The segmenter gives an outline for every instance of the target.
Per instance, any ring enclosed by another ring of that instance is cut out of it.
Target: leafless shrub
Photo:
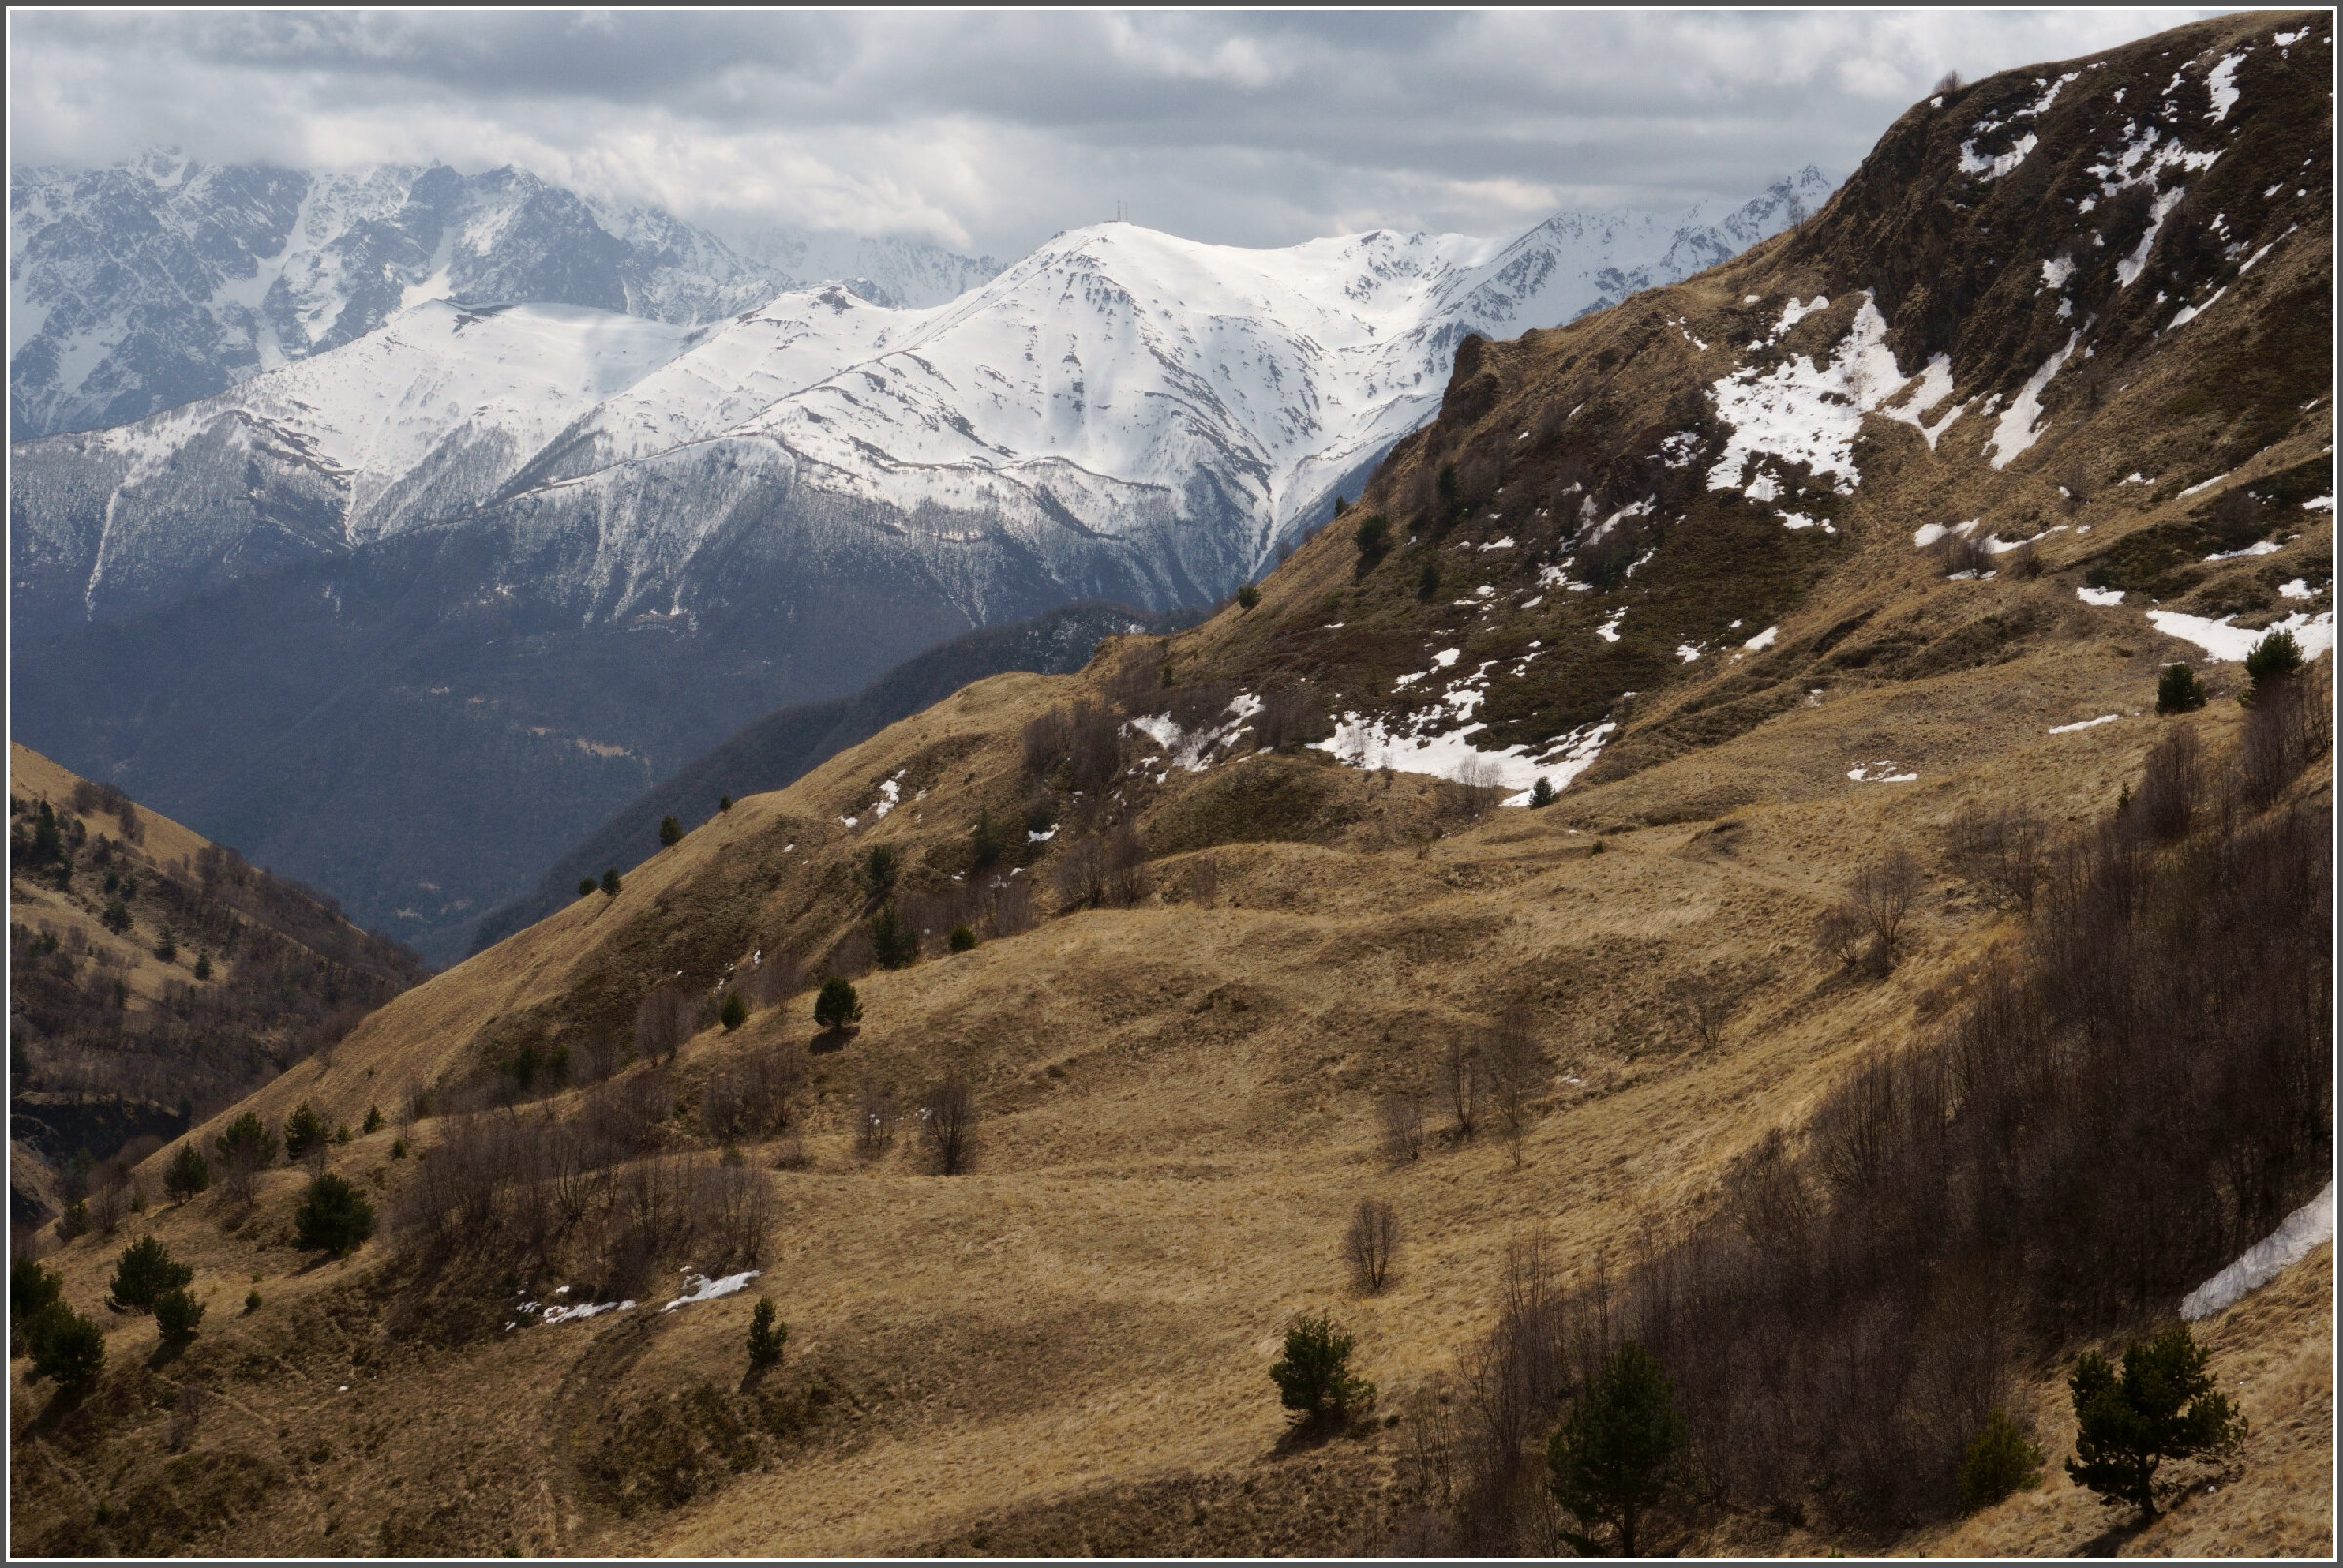
[[[2042,569],[2036,542],[2029,539],[1994,557],[1994,569],[2001,576],[2021,580],[2029,580],[2039,576]]]
[[[1465,824],[1477,821],[1495,809],[1505,794],[1500,767],[1491,760],[1476,757],[1464,763],[1457,779],[1442,778],[1434,787],[1435,818],[1445,823]]]
[[[1220,885],[1220,866],[1217,857],[1207,853],[1194,856],[1187,864],[1184,881],[1184,895],[1187,900],[1209,908],[1216,906]]]
[[[173,1404],[173,1412],[165,1426],[162,1444],[167,1452],[184,1454],[191,1444],[210,1401],[209,1393],[200,1383],[188,1382],[181,1386]]]
[[[949,1176],[968,1170],[976,1150],[977,1111],[973,1090],[966,1078],[955,1070],[931,1087],[921,1109],[921,1135],[934,1174]]]
[[[634,1039],[637,1051],[644,1058],[657,1063],[670,1062],[694,1031],[699,1000],[695,992],[678,981],[668,981],[654,988],[637,1007],[634,1021]]]
[[[1862,956],[1865,936],[1863,923],[1857,912],[1844,901],[1828,907],[1817,919],[1815,929],[1816,943],[1823,953],[1845,968],[1853,968]]]
[[[760,1138],[786,1128],[792,1120],[794,1100],[808,1075],[804,1045],[792,1040],[776,1048],[759,1052],[736,1068],[712,1074],[702,1090],[699,1109],[703,1135],[716,1143]]]
[[[1976,884],[1989,900],[2001,908],[2031,911],[2041,877],[2048,839],[2047,825],[2032,812],[2020,807],[1988,807],[1971,802],[1955,818],[1949,837],[1948,857],[1955,873]]]
[[[1625,526],[1614,525],[1608,532],[1577,548],[1572,567],[1573,575],[1591,584],[1598,590],[1610,590],[1624,581],[1628,567],[1633,565],[1640,553],[1638,540]]]
[[[2178,725],[2168,727],[2145,757],[2139,790],[2131,797],[2124,825],[2156,841],[2169,843],[2187,836],[2200,816],[2204,778],[2199,745],[2194,728]]]
[[[773,947],[754,955],[748,978],[741,986],[745,1000],[753,1009],[763,1010],[782,1005],[804,986],[804,965],[797,954]]]
[[[1530,1103],[1541,1084],[1543,1060],[1535,1035],[1533,1019],[1525,1009],[1509,1008],[1486,1034],[1482,1057],[1489,1101],[1508,1139],[1516,1169],[1520,1164],[1524,1139],[1530,1119]]]
[[[578,1121],[594,1148],[613,1159],[640,1155],[661,1146],[663,1130],[673,1114],[673,1092],[663,1071],[653,1069],[631,1072],[589,1089],[584,1094]]]
[[[118,1179],[96,1189],[88,1200],[90,1218],[95,1229],[103,1236],[112,1237],[131,1211],[131,1189],[127,1182]]]
[[[1185,731],[1215,729],[1227,722],[1235,691],[1225,681],[1197,681],[1172,687],[1167,693],[1167,706],[1171,719]]]
[[[1054,881],[1058,905],[1061,910],[1096,907],[1107,902],[1107,855],[1105,846],[1095,836],[1076,839],[1066,844],[1056,859]]]
[[[1275,751],[1323,739],[1331,728],[1324,704],[1308,681],[1295,679],[1279,679],[1266,683],[1260,695],[1262,706],[1250,722],[1258,750]]]
[[[1440,1086],[1449,1107],[1458,1137],[1467,1139],[1472,1136],[1479,1121],[1486,1079],[1485,1069],[1477,1046],[1458,1038],[1449,1043],[1440,1065]]]
[[[1072,726],[1070,713],[1063,707],[1053,707],[1028,722],[1022,733],[1022,763],[1025,773],[1038,780],[1046,781],[1054,774],[1070,751]]]
[[[1030,885],[1021,878],[1003,877],[992,879],[985,886],[980,915],[980,928],[988,937],[998,938],[1015,935],[1030,929],[1034,923]]]
[[[2262,503],[2242,484],[2224,493],[2211,509],[2208,521],[2213,535],[2223,551],[2240,550],[2261,539],[2270,529],[2270,517]]]
[[[1444,1516],[1455,1502],[1459,1440],[1452,1393],[1443,1383],[1427,1387],[1409,1410],[1403,1427],[1407,1440],[1400,1466],[1402,1483],[1427,1511],[1416,1529],[1427,1547],[1437,1544],[1443,1550],[1422,1552],[1427,1555],[1452,1555],[1450,1536]]]
[[[1849,884],[1848,900],[1873,940],[1892,955],[1900,949],[1906,938],[1909,916],[1922,885],[1918,864],[1909,852],[1899,848],[1863,866]]]
[[[867,1160],[879,1158],[892,1145],[897,1114],[892,1094],[882,1085],[866,1080],[858,1086],[855,1118],[854,1150],[858,1156]]]
[[[715,1255],[717,1268],[735,1262],[752,1266],[763,1261],[765,1241],[771,1229],[773,1211],[770,1192],[762,1173],[745,1164],[703,1164],[692,1168],[692,1215],[686,1228]]]
[[[1967,84],[1961,73],[1957,69],[1949,70],[1938,80],[1933,90],[1935,95],[1950,98],[1960,93]]]
[[[1355,1285],[1364,1292],[1379,1293],[1387,1282],[1400,1234],[1392,1206],[1381,1200],[1363,1197],[1355,1209],[1344,1240],[1344,1252]]]
[[[2063,501],[2069,513],[2080,510],[2094,492],[2088,465],[2080,456],[2068,456],[2058,467],[2055,474],[2055,481],[2063,493]]]
[[[1163,643],[1151,641],[1127,651],[1105,682],[1105,696],[1114,709],[1128,715],[1144,715],[1163,711],[1167,670],[1163,655]]]
[[[1714,1052],[1722,1046],[1725,1027],[1740,1002],[1739,989],[1723,970],[1712,967],[1680,981],[1675,988],[1676,1006],[1702,1048]]]
[[[2288,785],[2332,745],[2332,720],[2327,674],[2323,668],[2312,665],[2289,676],[2265,678],[2256,688],[2244,724],[2235,775],[2237,790],[2249,809],[2260,809],[2279,800]]]
[[[1395,1165],[1419,1158],[1425,1137],[1425,1123],[1421,1101],[1414,1093],[1402,1090],[1386,1094],[1380,1102],[1381,1142],[1386,1155]]]
[[[1972,527],[1966,531],[1946,531],[1930,548],[1942,575],[1949,577],[1991,570],[1994,564]]]
[[[1144,848],[1134,826],[1127,821],[1117,825],[1104,836],[1104,895],[1107,903],[1127,907],[1141,901],[1151,889],[1151,880],[1145,865]]]

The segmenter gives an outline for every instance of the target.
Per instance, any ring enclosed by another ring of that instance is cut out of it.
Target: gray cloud
[[[77,167],[171,144],[203,160],[325,165],[439,159],[471,171],[512,161],[587,191],[659,205],[720,229],[779,226],[912,235],[1008,256],[1127,203],[1139,222],[1203,240],[1267,245],[1377,226],[1503,232],[1568,204],[1672,209],[1708,196],[1740,196],[1807,162],[1851,171],[1882,129],[1949,67],[1971,75],[2090,52],[2209,12],[2063,10],[2035,12],[551,13],[15,12],[9,21],[12,156]]]

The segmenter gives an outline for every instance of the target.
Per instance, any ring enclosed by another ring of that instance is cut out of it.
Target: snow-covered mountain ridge
[[[498,499],[530,512],[590,513],[598,543],[581,580],[526,585],[594,616],[683,607],[693,555],[740,506],[719,500],[742,483],[799,485],[897,517],[926,516],[932,551],[1001,532],[1076,596],[1105,589],[1157,606],[1213,596],[1254,571],[1392,443],[1435,411],[1457,342],[1560,323],[1802,217],[1830,187],[1814,169],[1727,213],[1696,209],[1672,227],[1652,216],[1566,213],[1510,241],[1378,231],[1266,251],[1198,244],[1117,222],[1068,232],[962,297],[923,309],[894,308],[839,285],[782,294],[735,318],[696,329],[571,306],[456,307],[455,266],[441,266],[378,331],[133,425],[32,443],[20,450],[18,607],[35,624],[130,610],[282,560],[287,549],[347,550],[408,528],[458,520]],[[442,253],[494,257],[519,209],[477,210]],[[239,465],[256,453],[271,480],[188,487],[209,452]],[[979,572],[954,591],[971,623],[1002,609]],[[706,505],[639,507],[635,486],[693,485]],[[721,440],[720,475],[693,473]],[[296,527],[272,485],[298,495]]]
[[[629,208],[584,198],[513,167],[466,177],[445,166],[386,165],[345,172],[209,165],[157,151],[107,169],[73,171],[11,168],[10,410],[12,438],[119,424],[212,394],[250,376],[354,342],[420,299],[578,305],[684,325],[721,318],[790,288],[843,278],[876,300],[918,307],[952,298],[1001,266],[914,241],[772,234],[740,248],[655,208]]]

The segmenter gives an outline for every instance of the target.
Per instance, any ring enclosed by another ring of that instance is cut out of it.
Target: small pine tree
[[[2243,665],[2250,684],[2246,699],[2248,703],[2259,693],[2266,682],[2290,677],[2299,671],[2304,661],[2301,647],[2290,630],[2280,628],[2267,633],[2248,653]]]
[[[2027,1439],[2004,1410],[1994,1409],[1986,1425],[1968,1445],[1957,1476],[1964,1512],[1972,1512],[1998,1503],[2018,1491],[2034,1489],[2041,1481],[2044,1454]]]
[[[752,1370],[761,1370],[776,1365],[781,1361],[788,1331],[786,1324],[777,1322],[774,1304],[768,1297],[760,1297],[754,1310],[746,1344]]]
[[[232,1121],[214,1139],[216,1149],[231,1169],[254,1170],[265,1168],[274,1159],[277,1147],[276,1135],[267,1131],[254,1112],[246,1111]]]
[[[324,1119],[305,1100],[288,1116],[283,1127],[283,1142],[287,1159],[296,1161],[324,1147],[329,1138],[330,1131]]]
[[[733,808],[734,801],[727,793],[719,797],[719,812],[727,813]]]
[[[374,1227],[374,1208],[355,1186],[337,1175],[325,1174],[313,1179],[295,1215],[297,1244],[306,1249],[324,1250],[337,1257],[345,1256],[372,1235]]]
[[[614,898],[620,894],[622,885],[620,876],[615,867],[605,869],[599,883],[600,889],[607,897]]]
[[[195,1143],[191,1140],[182,1145],[165,1167],[164,1183],[166,1194],[175,1200],[182,1202],[208,1189],[210,1182],[210,1166]]]
[[[955,926],[949,934],[948,943],[950,951],[957,953],[972,950],[977,944],[976,934],[971,927],[964,923]]]
[[[72,1241],[88,1233],[90,1229],[90,1217],[86,1200],[75,1199],[67,1206],[55,1224],[55,1232],[62,1241]]]
[[[166,964],[176,962],[178,954],[178,947],[174,933],[167,926],[162,932],[153,952],[156,959]]]
[[[1443,506],[1453,511],[1461,504],[1461,489],[1454,463],[1444,463],[1439,470],[1436,478],[1437,491]]]
[[[118,896],[109,902],[101,918],[102,924],[118,934],[125,935],[133,928],[134,921],[123,899]]]
[[[1391,532],[1390,524],[1380,513],[1371,514],[1357,525],[1353,537],[1359,556],[1359,569],[1363,572],[1380,560],[1390,548]]]
[[[12,1359],[28,1352],[27,1327],[41,1312],[62,1300],[62,1280],[60,1276],[42,1267],[31,1257],[19,1257],[11,1264],[9,1294]]]
[[[869,850],[860,873],[860,879],[865,891],[873,899],[883,898],[892,889],[899,874],[901,862],[899,851],[892,845],[875,845]]]
[[[1244,611],[1250,611],[1257,606],[1260,597],[1257,587],[1251,583],[1244,583],[1236,590],[1235,600]]]
[[[1008,829],[992,818],[988,811],[980,811],[979,817],[971,832],[971,853],[974,866],[980,870],[988,868],[1000,860],[1009,847]]]
[[[871,921],[870,931],[875,955],[882,966],[890,970],[908,967],[918,958],[919,932],[899,913],[895,904],[890,901],[881,907]]]
[[[245,1314],[250,1315],[256,1313],[262,1308],[263,1302],[261,1295],[256,1289],[248,1291],[244,1305]]]
[[[159,1294],[153,1304],[153,1311],[164,1345],[182,1348],[195,1338],[205,1309],[185,1288],[176,1288]]]
[[[1273,1364],[1269,1374],[1278,1388],[1282,1407],[1296,1414],[1291,1419],[1301,1424],[1341,1418],[1373,1405],[1375,1387],[1351,1376],[1348,1361],[1355,1342],[1353,1337],[1336,1327],[1328,1317],[1307,1315],[1297,1318],[1286,1331],[1282,1358]]]
[[[104,1335],[99,1324],[57,1301],[51,1303],[26,1323],[25,1337],[31,1357],[31,1373],[34,1378],[49,1378],[63,1385],[83,1385],[96,1377],[105,1358]]]
[[[193,1279],[192,1266],[172,1259],[166,1248],[155,1236],[147,1235],[131,1244],[119,1257],[106,1303],[115,1312],[151,1311],[157,1299],[166,1292],[184,1287]]]
[[[684,835],[683,830],[678,818],[671,814],[663,817],[659,825],[658,833],[662,847],[671,847],[679,842]]]
[[[1532,809],[1541,809],[1551,805],[1556,797],[1556,792],[1547,776],[1540,775],[1534,781],[1529,804]]]
[[[365,1135],[371,1135],[380,1130],[385,1124],[385,1119],[377,1106],[370,1105],[362,1124],[361,1132]]]
[[[2209,1352],[2195,1344],[2187,1324],[2177,1324],[2144,1344],[2135,1341],[2124,1350],[2120,1374],[2102,1356],[2093,1351],[2081,1356],[2068,1382],[2078,1428],[2075,1454],[2063,1466],[2074,1483],[2097,1491],[2108,1506],[2134,1505],[2150,1519],[2157,1513],[2155,1474],[2163,1461],[2230,1451],[2244,1438],[2246,1425],[2208,1372]]]
[[[408,1149],[404,1137],[394,1139],[390,1156],[393,1159],[404,1159],[408,1157]]]
[[[1418,583],[1418,594],[1420,600],[1429,603],[1438,597],[1442,584],[1442,575],[1437,559],[1426,559],[1419,572]]]
[[[198,981],[207,981],[212,978],[214,970],[212,961],[208,953],[199,952],[193,970],[193,976]]]
[[[1687,1424],[1675,1408],[1673,1382],[1638,1341],[1628,1341],[1612,1353],[1548,1444],[1549,1488],[1557,1502],[1580,1521],[1581,1532],[1563,1532],[1563,1538],[1582,1555],[1638,1556],[1642,1522],[1680,1485],[1688,1440]],[[1608,1526],[1615,1543],[1600,1542],[1587,1533]]]
[[[863,1016],[863,1009],[854,986],[843,977],[832,977],[824,982],[817,996],[814,1012],[815,1022],[831,1032],[843,1032],[846,1027],[860,1022]]]
[[[2206,695],[2193,669],[2184,663],[2175,663],[2166,667],[2159,678],[2156,707],[2158,714],[2190,712],[2204,706]]]
[[[598,885],[593,877],[589,876],[581,879],[577,888],[577,896],[582,899],[591,895],[596,890]]]
[[[726,1032],[735,1031],[744,1024],[748,1016],[748,1007],[740,991],[734,990],[728,993],[719,1011],[719,1021]]]

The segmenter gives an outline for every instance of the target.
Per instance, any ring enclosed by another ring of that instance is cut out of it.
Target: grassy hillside
[[[111,1161],[127,1144],[133,1161],[204,1115],[339,1038],[358,1017],[428,972],[411,953],[355,928],[316,894],[254,868],[176,822],[70,773],[29,748],[11,744],[11,1043],[12,1220],[33,1227],[82,1191],[91,1163]],[[55,848],[41,840],[40,811],[46,806],[55,825]]]
[[[294,1242],[307,1171],[266,1171],[248,1204],[206,1196],[140,1221],[190,1263],[212,1315],[185,1353],[161,1353],[144,1318],[108,1321],[108,1370],[79,1394],[14,1379],[13,1547],[51,1551],[1203,1554],[1556,1550],[1536,1476],[1585,1352],[1632,1332],[1658,1345],[1693,1424],[1700,1472],[1659,1539],[1687,1552],[2331,1550],[2331,1263],[2324,1250],[2199,1328],[2253,1434],[2146,1532],[2123,1533],[2058,1473],[2072,1357],[2171,1320],[2180,1298],[2314,1191],[2331,1164],[2331,769],[2323,655],[2262,685],[2143,611],[2331,629],[2331,404],[2286,353],[2242,376],[2239,342],[2330,336],[2325,21],[2226,18],[1914,106],[1825,213],[1726,268],[1550,334],[1461,349],[1444,414],[1243,605],[1173,637],[1112,639],[1080,674],[986,679],[697,828],[622,878],[407,993],[232,1110],[386,1125],[319,1157],[376,1202],[382,1232],[341,1262]],[[2200,236],[2218,207],[2239,253],[2110,228],[2097,251],[2149,260],[2129,280],[2027,226],[2080,194],[2089,161],[2176,72],[2202,125],[2212,70],[2233,52],[2238,98],[2227,144],[2162,222]],[[1733,386],[1792,385],[1865,342],[1867,305],[1907,378],[1943,352],[1952,391],[1856,410],[1854,381],[1797,404],[1810,452],[1731,473]],[[1336,1432],[1289,1429],[1266,1373],[1295,1313],[1329,1312],[1354,1334],[1373,1412]],[[2051,1484],[1960,1519],[1947,1463],[1995,1405],[2025,1422],[2052,1460]],[[1401,1236],[1386,1289],[1353,1282],[1342,1236],[1362,1197],[1390,1203]],[[1954,174],[2070,71],[2010,186]],[[919,1129],[961,1085],[976,1110],[973,1166],[946,1176]],[[1951,1099],[1924,1100],[1912,1074],[1983,1042],[2039,1077],[1971,1072]],[[79,1241],[47,1259],[76,1308],[95,1311],[119,1247]],[[2299,206],[2273,214],[2209,182],[2308,160]],[[1834,909],[1904,875],[1901,928],[1836,939]],[[779,1366],[751,1370],[745,1341],[760,1294],[790,1327]],[[2039,369],[2082,319],[2101,323],[2089,385]],[[2202,707],[2158,715],[2158,680],[2181,661],[2211,690]],[[858,986],[858,1029],[815,1029],[821,979]],[[1995,1195],[1979,1108],[2001,1118],[2011,1204]],[[1543,809],[1502,805],[1541,775],[1567,787]],[[1838,1463],[1874,1434],[1899,1474]],[[2022,451],[2000,419],[2035,389]],[[2074,286],[2038,297],[2047,245]]]

